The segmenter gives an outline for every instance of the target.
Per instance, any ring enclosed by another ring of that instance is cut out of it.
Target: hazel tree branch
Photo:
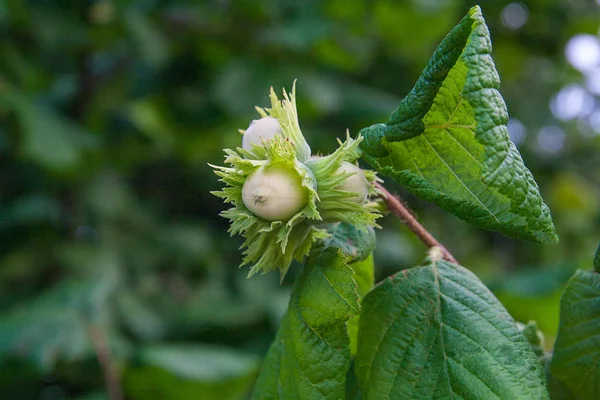
[[[120,383],[118,371],[112,359],[110,347],[106,337],[102,329],[96,325],[90,325],[88,328],[89,337],[97,357],[103,376],[109,400],[123,400],[124,397]]]
[[[444,259],[455,264],[459,264],[457,261],[448,250],[423,227],[402,203],[399,197],[393,195],[380,184],[376,182],[375,185],[378,190],[383,194],[381,197],[387,204],[390,211],[409,227],[409,228],[428,248],[439,247],[442,251]]]

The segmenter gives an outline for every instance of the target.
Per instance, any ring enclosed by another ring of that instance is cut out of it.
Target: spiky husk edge
[[[348,178],[354,174],[350,173],[337,173],[343,161],[354,163],[360,158],[361,152],[359,145],[363,139],[361,135],[354,140],[347,134],[346,142],[340,142],[339,148],[332,154],[326,156],[311,159],[305,164],[310,168],[318,183],[317,191],[320,200],[317,205],[317,209],[322,218],[323,222],[346,222],[355,226],[366,228],[367,226],[378,227],[376,220],[382,216],[370,203],[362,204],[357,203],[351,199],[355,197],[355,193],[336,189]],[[374,195],[378,194],[373,185],[378,179],[374,171],[363,170],[366,178],[370,185],[369,194]]]
[[[294,81],[291,94],[283,90],[283,99],[280,100],[271,86],[270,91],[271,108],[264,108],[256,107],[256,111],[263,117],[271,116],[277,119],[282,129],[282,135],[286,138],[290,140],[293,145],[297,158],[300,162],[304,162],[308,160],[311,154],[311,150],[309,145],[303,135],[300,128],[298,119],[296,103],[296,82]],[[251,150],[246,150],[238,149],[246,158],[259,159],[263,158],[262,146],[255,145]]]
[[[211,192],[234,206],[220,214],[231,221],[230,235],[242,234],[246,239],[240,248],[245,248],[242,266],[253,263],[249,276],[258,272],[265,273],[279,268],[283,278],[293,259],[302,259],[309,251],[313,242],[327,236],[326,232],[305,221],[321,222],[321,218],[316,206],[318,199],[316,180],[310,169],[296,159],[295,150],[291,141],[282,135],[266,143],[261,149],[263,160],[258,160],[245,158],[242,149],[233,150],[225,149],[226,156],[225,161],[230,167],[217,166],[211,165],[215,173],[226,186],[220,191]],[[249,175],[259,167],[276,164],[292,167],[301,178],[303,187],[308,191],[308,202],[304,208],[287,221],[267,221],[256,216],[246,208],[242,200],[242,192],[243,186]]]
[[[336,174],[343,161],[354,163],[360,156],[359,143],[364,139],[360,136],[355,140],[348,137],[333,154],[317,159],[309,159],[311,151],[299,127],[296,107],[294,83],[291,93],[283,93],[284,98],[280,101],[271,87],[270,96],[272,108],[255,108],[262,117],[271,116],[277,119],[282,127],[283,134],[272,140],[248,150],[239,147],[235,150],[225,149],[225,163],[231,167],[211,166],[226,185],[223,189],[212,193],[234,206],[220,214],[232,221],[229,229],[230,235],[241,234],[246,239],[242,245],[244,259],[240,267],[254,263],[249,272],[249,277],[259,272],[263,274],[279,268],[282,280],[293,259],[301,260],[308,254],[314,242],[328,237],[326,230],[318,228],[317,224],[336,222],[346,222],[363,229],[368,226],[379,227],[375,221],[381,216],[372,203],[359,204],[351,200],[356,194],[336,189],[353,173]],[[256,216],[245,207],[242,200],[242,189],[247,177],[259,167],[277,163],[292,166],[302,179],[302,185],[309,190],[309,198],[306,207],[287,221],[266,221]],[[373,171],[363,170],[370,185],[370,195],[378,194],[372,184],[378,179]]]

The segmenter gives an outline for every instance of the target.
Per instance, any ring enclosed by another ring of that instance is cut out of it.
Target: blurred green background
[[[241,238],[227,236],[227,221],[217,215],[226,207],[208,192],[220,187],[207,163],[223,164],[222,148],[241,145],[239,130],[255,118],[254,105],[267,105],[269,86],[289,88],[297,78],[299,121],[313,150],[324,154],[336,148],[336,138],[385,119],[411,88],[438,43],[475,2],[458,0],[340,0],[326,1],[214,0],[210,1],[0,0],[0,397],[8,399],[109,399],[105,381],[118,376],[126,399],[244,399],[286,308],[292,282],[302,266],[296,264],[280,286],[278,273],[246,279],[247,268],[239,270]],[[518,321],[537,320],[550,348],[557,329],[559,294],[575,268],[588,268],[600,235],[600,3],[593,0],[479,1],[491,32],[495,57],[511,119],[509,129],[553,213],[561,244],[546,247],[475,229],[431,205],[414,198],[390,181],[385,184],[405,198],[426,227],[493,290]],[[381,278],[422,261],[426,249],[397,221],[387,217],[378,236],[376,277]]]

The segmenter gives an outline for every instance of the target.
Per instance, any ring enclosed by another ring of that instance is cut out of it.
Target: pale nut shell
[[[276,166],[263,166],[252,173],[245,182],[242,189],[242,200],[247,209],[260,218],[270,221],[286,221],[304,208],[308,202],[308,190],[302,184],[300,176],[294,169],[275,165]]]
[[[358,194],[354,197],[348,199],[360,204],[365,203],[368,197],[370,185],[363,171],[359,167],[348,162],[344,161],[337,171],[338,174],[343,173],[352,173],[355,175],[348,177],[344,183],[337,187],[337,189],[350,192]]]
[[[242,148],[246,150],[251,150],[253,146],[262,146],[267,141],[272,139],[277,135],[282,133],[282,129],[279,121],[275,118],[269,116],[253,121],[243,135],[242,144]]]

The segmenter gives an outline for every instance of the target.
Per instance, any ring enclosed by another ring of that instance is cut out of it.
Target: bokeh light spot
[[[597,110],[590,114],[588,118],[588,122],[591,128],[593,129],[596,134],[600,135],[600,110]]]
[[[597,68],[593,70],[586,73],[586,87],[588,91],[594,94],[599,95],[600,95],[600,68]]]
[[[525,140],[526,134],[526,130],[525,126],[521,122],[521,121],[515,118],[510,118],[507,126],[510,138],[513,143],[518,146],[520,144]]]
[[[519,29],[525,25],[528,19],[529,14],[528,10],[524,4],[519,2],[511,3],[504,7],[501,14],[501,19],[504,26],[512,30],[516,30]]]
[[[565,133],[563,129],[557,126],[551,125],[550,126],[546,126],[540,129],[537,140],[539,148],[545,153],[554,154],[559,152],[563,149],[565,142]]]
[[[583,72],[591,70],[600,65],[600,42],[596,36],[588,34],[580,34],[572,37],[568,42],[565,48],[565,55],[569,63],[575,68]]]
[[[550,107],[553,114],[556,118],[567,121],[579,117],[585,116],[594,110],[594,99],[584,88],[579,85],[573,84],[563,88],[550,100]]]

